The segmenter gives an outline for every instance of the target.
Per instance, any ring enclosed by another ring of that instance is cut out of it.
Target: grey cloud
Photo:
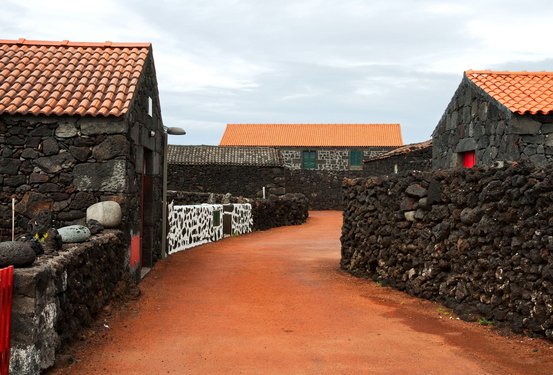
[[[345,0],[338,2],[334,0],[256,0],[185,1],[169,0],[151,1],[118,1],[130,20],[137,20],[136,29],[124,30],[106,39],[117,40],[133,35],[134,40],[154,41],[154,52],[159,80],[163,116],[166,126],[183,126],[189,133],[183,137],[171,137],[171,142],[217,144],[226,124],[230,122],[401,122],[405,143],[428,139],[460,81],[463,73],[440,65],[442,72],[432,71],[435,62],[453,62],[468,69],[473,62],[464,60],[481,52],[486,45],[481,37],[470,33],[470,23],[476,19],[515,19],[553,13],[553,3],[547,0],[536,0],[522,3],[514,0],[466,1],[462,2],[389,0]],[[12,37],[42,35],[40,30],[25,30],[16,19],[20,15],[32,20],[41,18],[39,3],[22,7],[14,1],[6,1],[0,16],[1,32]],[[553,70],[553,59],[538,58],[537,52],[521,55],[520,61],[498,61],[489,69],[530,70]],[[184,88],[178,78],[186,73],[186,58],[214,73],[207,82]],[[89,25],[79,32],[90,40],[98,40],[98,31]],[[242,86],[225,83],[221,76],[233,82],[247,82]],[[449,5],[453,5],[452,11],[431,11]],[[66,35],[60,35],[59,39],[71,39],[71,31],[69,26]],[[63,26],[64,17],[48,21]],[[168,66],[162,63],[168,60],[174,65]]]
[[[219,132],[212,133],[219,136],[225,123],[255,122],[259,123],[284,122],[322,122],[326,123],[365,122],[398,122],[402,124],[405,141],[412,142],[428,138],[460,79],[460,75],[456,76],[424,73],[400,66],[384,65],[373,65],[349,68],[340,68],[302,64],[293,64],[289,63],[280,65],[276,72],[261,75],[258,80],[259,85],[257,89],[237,93],[233,90],[218,90],[215,95],[207,91],[186,97],[181,95],[174,103],[175,107],[180,102],[187,102],[187,108],[203,120],[220,124]],[[371,94],[365,95],[357,91],[368,89]],[[209,143],[217,143],[219,138],[211,137]],[[170,101],[166,104],[170,106],[174,104]],[[293,99],[287,100],[290,95]]]

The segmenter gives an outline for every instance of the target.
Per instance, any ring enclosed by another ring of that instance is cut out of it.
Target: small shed
[[[364,169],[368,174],[375,175],[387,175],[401,173],[415,170],[422,171],[431,169],[432,163],[432,140],[405,145],[383,154],[364,161]]]
[[[553,159],[553,72],[466,71],[460,84],[433,133],[433,151],[432,162],[434,168],[445,168],[502,165],[506,162],[528,160],[538,165],[542,165]]]
[[[201,145],[190,146],[178,145],[168,145],[168,186],[169,190],[231,194],[237,196],[252,197],[261,196],[264,187],[267,195],[285,195],[285,171],[278,149],[266,147],[224,147]]]
[[[0,203],[0,226],[8,229],[11,217],[9,204],[11,195],[16,197],[17,220],[19,228],[26,228],[27,221],[43,210],[51,212],[57,226],[84,223],[87,207],[99,201],[110,200],[119,202],[123,209],[122,229],[129,247],[128,266],[138,277],[141,267],[148,267],[161,256],[162,228],[162,165],[164,150],[164,133],[151,43],[102,43],[20,40],[0,40],[0,182],[3,188]]]

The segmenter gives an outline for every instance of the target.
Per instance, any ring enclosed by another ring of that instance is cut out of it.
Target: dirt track
[[[143,296],[109,321],[103,340],[94,340],[92,345],[76,345],[76,365],[52,373],[67,374],[387,374],[553,374],[553,343],[516,336],[503,337],[485,327],[456,320],[437,304],[416,299],[366,280],[356,279],[339,270],[341,212],[312,212],[308,223],[303,226],[280,228],[229,239],[176,254],[158,263],[140,286]]]

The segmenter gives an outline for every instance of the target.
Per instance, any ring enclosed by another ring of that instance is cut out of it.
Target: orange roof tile
[[[306,146],[323,147],[402,146],[402,138],[400,124],[228,124],[220,143],[221,146],[283,146],[302,147]]]
[[[553,112],[553,72],[517,72],[495,71],[474,71],[470,70],[465,72],[465,76],[499,102],[513,112],[520,114],[528,113],[533,114],[541,113],[546,114]]]
[[[151,47],[150,43],[116,43],[108,42],[102,43],[35,41],[20,39],[18,40],[0,40],[0,114],[65,115],[92,116],[122,116],[127,112],[134,94],[143,67]]]

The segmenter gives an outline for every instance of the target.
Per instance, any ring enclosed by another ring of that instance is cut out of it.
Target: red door
[[[463,153],[463,166],[466,168],[473,168],[476,162],[476,158],[475,151],[469,151]]]

